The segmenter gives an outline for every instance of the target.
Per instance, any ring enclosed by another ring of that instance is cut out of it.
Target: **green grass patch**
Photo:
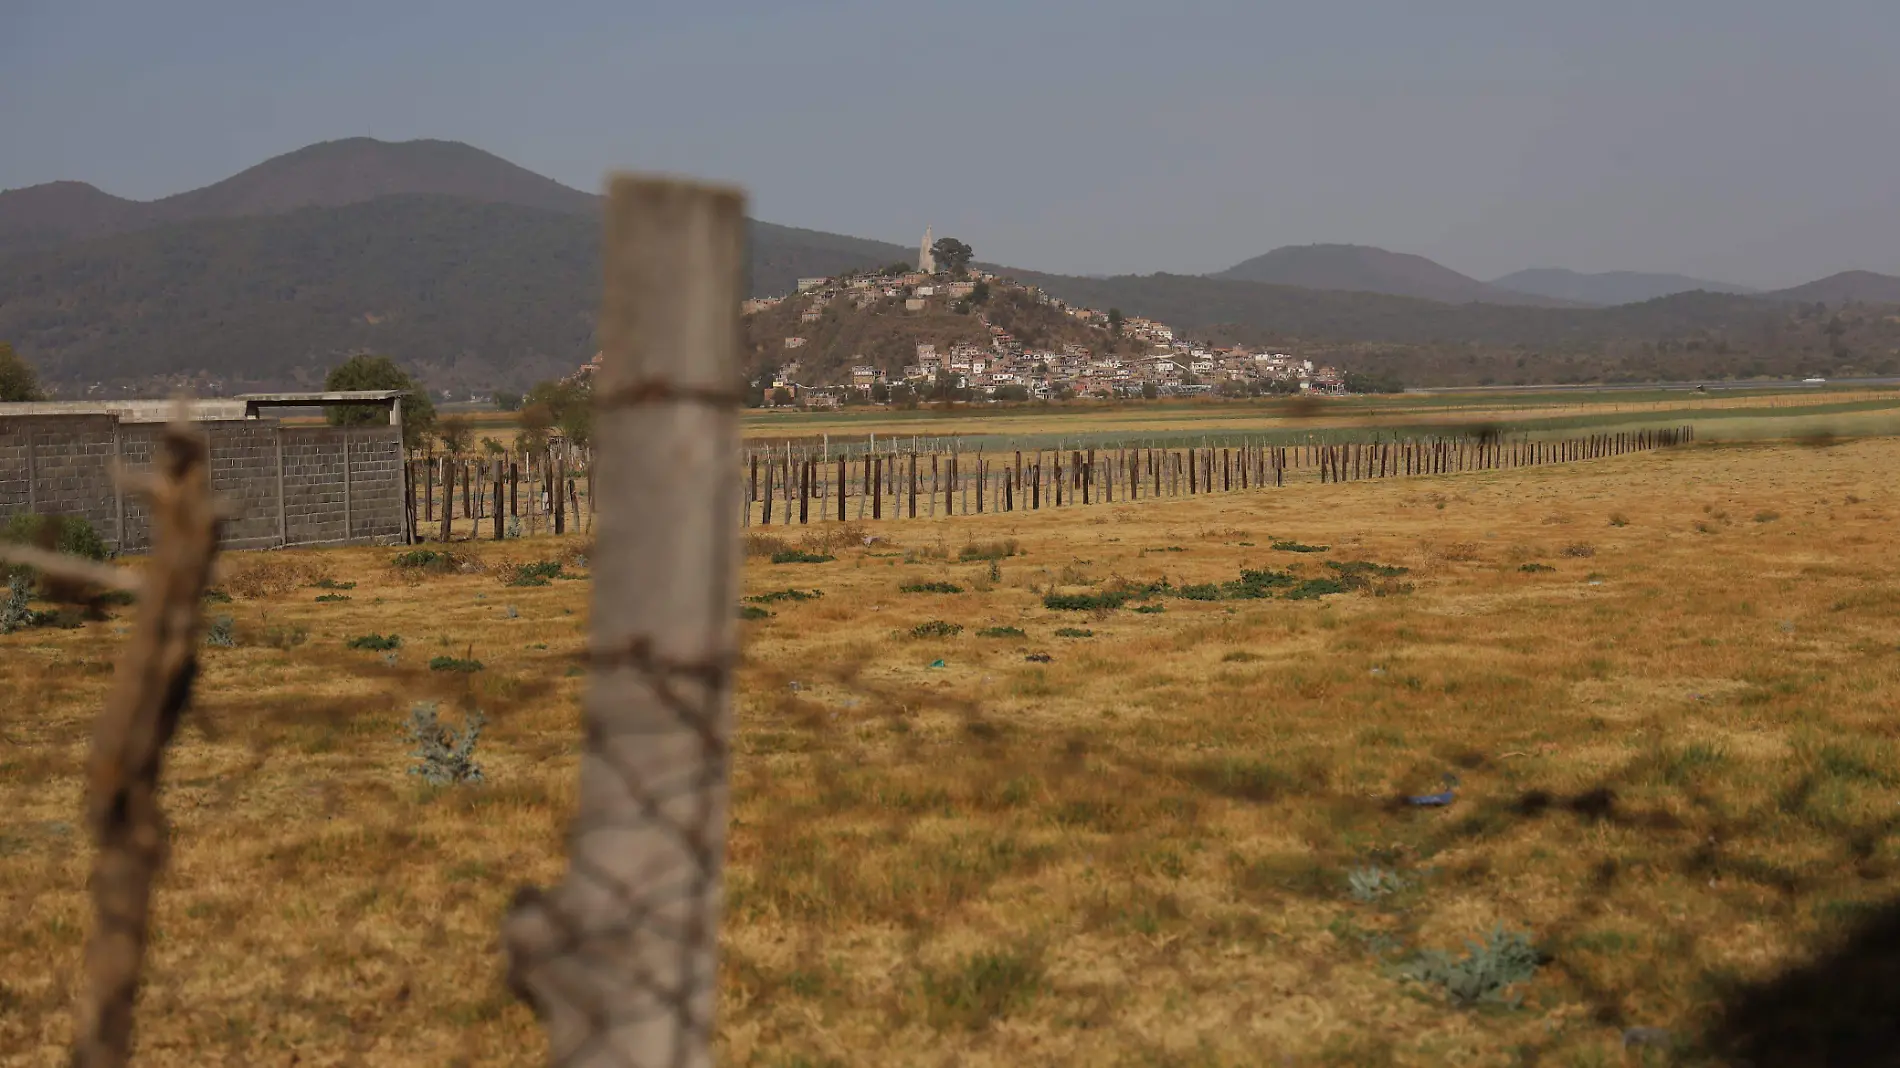
[[[825,563],[835,561],[833,555],[813,553],[804,550],[792,549],[774,553],[770,558],[771,563],[776,564],[806,563],[811,564]]]
[[[325,603],[346,602],[353,599],[347,595],[338,593],[327,593],[318,596],[313,600],[318,603]]]
[[[1315,578],[1302,581],[1283,596],[1288,600],[1316,599],[1324,596],[1348,592],[1349,588],[1347,584],[1337,579]]]
[[[1121,607],[1131,598],[1128,592],[1116,590],[1090,594],[1065,594],[1051,593],[1044,596],[1043,603],[1046,608],[1054,610],[1077,611],[1113,610]]]
[[[1138,606],[1133,610],[1140,614],[1157,614],[1165,612],[1165,607],[1160,604],[1155,604],[1151,603]]]
[[[1317,553],[1329,551],[1329,546],[1319,546],[1309,545],[1289,540],[1271,542],[1271,548],[1276,551],[1303,553]]]
[[[742,605],[739,609],[739,619],[744,620],[757,620],[769,618],[774,614],[769,611],[755,605]]]
[[[454,565],[454,558],[451,553],[425,548],[406,550],[392,557],[391,565],[400,570],[444,572],[450,570]]]
[[[397,634],[382,635],[371,633],[350,639],[347,643],[347,648],[374,651],[387,651],[396,649],[401,645],[402,639]]]
[[[1237,600],[1270,598],[1274,590],[1294,587],[1299,581],[1290,573],[1265,570],[1243,569],[1237,579],[1223,584],[1222,591],[1227,598]]]
[[[431,671],[438,671],[462,673],[473,673],[483,670],[484,666],[481,661],[471,658],[460,658],[448,656],[437,656],[430,660],[428,666]]]
[[[767,604],[785,601],[804,602],[822,597],[822,591],[816,589],[808,590],[788,589],[747,597],[746,601],[756,604]]]
[[[957,1029],[978,1033],[1029,1005],[1045,986],[1045,974],[1041,963],[1034,957],[1006,951],[983,953],[968,957],[947,968],[924,972],[921,987],[929,1023],[939,1031]]]
[[[1221,589],[1217,584],[1211,583],[1184,585],[1175,591],[1176,596],[1182,599],[1198,601],[1215,601],[1221,599]]]
[[[506,573],[504,584],[511,587],[540,587],[550,585],[553,578],[562,577],[562,566],[559,562],[544,560],[535,562],[515,565]]]
[[[901,593],[922,593],[955,594],[964,592],[963,588],[952,583],[940,581],[927,582],[903,585],[899,587]]]
[[[995,638],[1027,638],[1026,634],[1022,629],[1011,626],[993,626],[980,629],[976,633],[978,637]]]
[[[963,628],[960,624],[939,620],[931,620],[912,627],[909,632],[910,636],[914,638],[944,638],[956,636],[962,632]]]
[[[1552,572],[1557,571],[1555,567],[1539,562],[1528,562],[1519,566],[1518,571],[1525,573],[1535,573]]]
[[[1055,636],[1070,638],[1090,638],[1094,636],[1093,631],[1089,629],[1070,627],[1061,627],[1054,631]]]

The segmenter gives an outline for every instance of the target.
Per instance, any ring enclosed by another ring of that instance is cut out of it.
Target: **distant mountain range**
[[[1623,271],[1585,273],[1559,268],[1537,268],[1519,271],[1491,281],[1493,287],[1579,304],[1606,306],[1643,302],[1679,293],[1699,291],[1728,294],[1747,294],[1755,291],[1749,288],[1676,274]]]
[[[1836,304],[1852,302],[1859,303],[1900,303],[1900,278],[1859,270],[1842,272],[1798,286],[1765,294],[1779,300]]]
[[[218,389],[311,386],[338,360],[356,351],[389,352],[438,387],[475,390],[522,385],[571,368],[591,354],[598,295],[599,197],[569,188],[467,145],[438,141],[387,143],[362,138],[318,144],[270,160],[211,186],[150,202],[128,201],[75,181],[0,192],[0,334],[64,388],[100,382],[151,390],[162,380]],[[1419,353],[1508,348],[1509,375],[1664,374],[1687,360],[1705,374],[1874,367],[1900,349],[1878,332],[1886,317],[1840,312],[1847,325],[1822,339],[1815,304],[1900,303],[1900,278],[1853,271],[1789,290],[1753,295],[1678,276],[1523,272],[1486,284],[1422,257],[1363,246],[1313,245],[1278,249],[1213,275],[1078,277],[1003,269],[1060,297],[1159,318],[1178,328],[1305,347],[1400,347]],[[798,278],[911,260],[909,246],[754,221],[750,226],[750,284],[755,295],[789,292]],[[1450,382],[1472,377],[1465,364],[1446,362],[1431,375]]]
[[[1306,288],[1406,296],[1452,304],[1481,303],[1508,305],[1566,305],[1572,301],[1486,284],[1421,256],[1392,252],[1376,247],[1336,244],[1281,247],[1209,276],[1224,281],[1245,281]]]

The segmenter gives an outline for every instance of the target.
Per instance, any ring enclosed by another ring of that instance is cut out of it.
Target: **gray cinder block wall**
[[[355,543],[399,543],[405,539],[405,501],[401,427],[381,425],[348,428],[285,426],[274,420],[242,419],[199,423],[209,438],[214,491],[230,510],[224,526],[224,548],[236,549]],[[133,472],[149,468],[159,423],[122,423],[115,414],[0,417],[0,522],[20,513],[75,514],[88,518],[105,542],[122,552],[140,552],[149,546],[149,529],[143,503],[118,489],[109,473],[115,458]]]

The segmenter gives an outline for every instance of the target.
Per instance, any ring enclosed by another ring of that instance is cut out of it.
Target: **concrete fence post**
[[[596,547],[584,743],[569,870],[559,886],[520,891],[503,925],[510,987],[533,1006],[549,1034],[549,1062],[569,1068],[710,1068],[716,996],[716,955],[727,819],[728,758],[740,562],[737,543],[740,304],[744,289],[744,204],[737,192],[670,181],[615,177],[606,209],[603,303],[598,327],[603,359],[596,388],[600,510]]]

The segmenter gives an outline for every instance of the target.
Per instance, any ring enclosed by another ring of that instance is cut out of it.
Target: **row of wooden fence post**
[[[893,518],[903,517],[936,516],[939,499],[945,515],[975,512],[1114,503],[1119,490],[1124,502],[1285,486],[1289,471],[1308,470],[1321,483],[1518,468],[1620,455],[1685,443],[1693,439],[1693,427],[1686,426],[1608,433],[1554,441],[1523,439],[1417,439],[1329,444],[1275,445],[1256,443],[1178,448],[1144,447],[1034,450],[1027,461],[1020,449],[998,465],[979,451],[964,477],[964,456],[931,454],[926,467],[916,452],[865,452],[856,479],[842,455],[832,463],[789,447],[749,451],[745,459],[743,523],[793,523],[794,500],[798,524],[852,517],[849,499],[858,498],[856,518],[885,519],[887,497]]]
[[[469,538],[481,537],[481,519],[492,519],[490,537],[501,541],[509,535],[507,519],[522,520],[520,534],[538,534],[543,520],[554,534],[565,534],[570,518],[586,530],[594,510],[591,462],[570,476],[565,455],[497,457],[490,462],[451,456],[412,458],[404,461],[405,512],[410,543],[420,542],[429,527],[436,527],[438,539],[448,541],[454,538],[458,488],[460,493],[459,517],[470,520]],[[528,507],[524,514],[520,491],[524,465],[530,488]]]

